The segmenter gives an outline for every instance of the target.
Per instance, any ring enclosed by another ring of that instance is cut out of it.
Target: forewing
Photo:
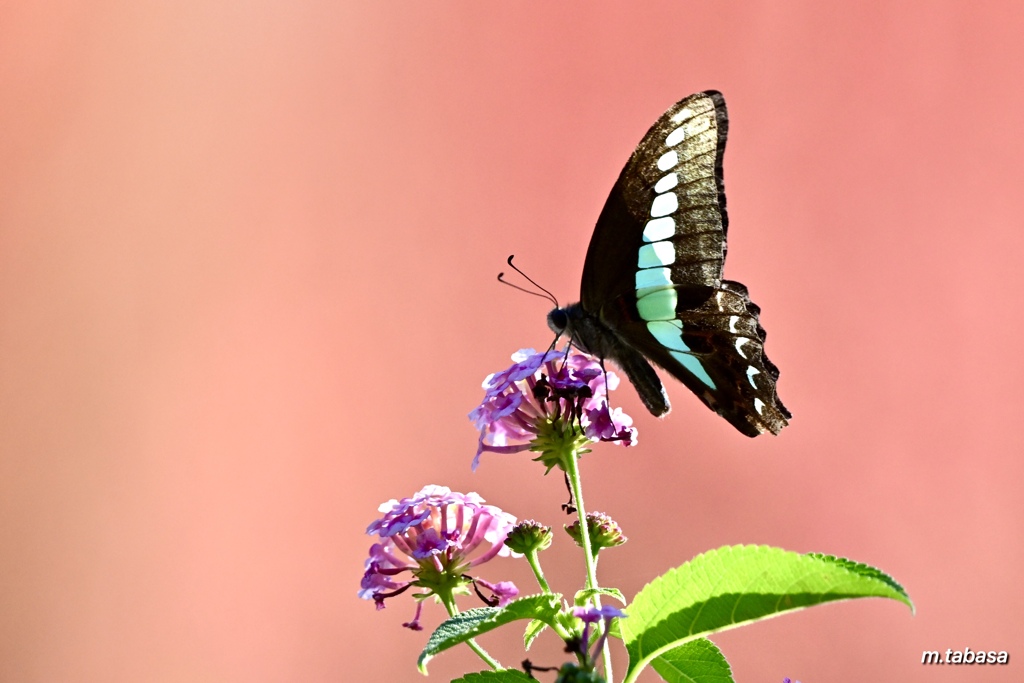
[[[642,139],[620,175],[600,215],[586,256],[581,289],[581,301],[587,310],[597,312],[610,301],[650,287],[670,285],[676,289],[678,299],[693,307],[706,300],[720,284],[726,249],[727,216],[721,166],[729,124],[723,95],[713,90],[685,97],[664,113]]]
[[[651,360],[682,382],[710,408],[721,415],[745,435],[754,436],[767,431],[777,435],[792,416],[778,398],[775,386],[780,372],[764,353],[765,332],[759,322],[760,307],[750,301],[746,287],[737,282],[723,281],[718,289],[701,305],[693,309],[677,310],[674,316],[665,315],[659,320],[646,320],[626,308],[611,322],[617,333]]]

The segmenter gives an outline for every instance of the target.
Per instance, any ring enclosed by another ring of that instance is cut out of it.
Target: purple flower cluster
[[[508,556],[513,553],[503,543],[517,519],[496,507],[483,504],[483,499],[476,493],[457,493],[444,486],[428,485],[410,498],[389,501],[379,507],[384,516],[370,524],[366,532],[381,539],[371,547],[359,594],[361,598],[374,600],[379,610],[383,608],[385,599],[399,594],[413,586],[427,588],[425,595],[452,592],[472,581],[495,593],[497,604],[503,606],[519,593],[511,582],[491,583],[465,576],[466,571],[497,556]],[[407,627],[418,629],[418,616]],[[398,578],[407,571],[411,576]]]
[[[488,376],[482,385],[486,392],[484,401],[468,415],[480,432],[478,447],[473,463],[475,469],[483,452],[512,453],[527,450],[544,450],[538,441],[549,432],[552,424],[579,431],[578,435],[590,441],[610,441],[628,446],[635,444],[636,430],[632,426],[632,419],[619,408],[609,410],[607,392],[619,383],[614,373],[606,373],[598,362],[586,355],[554,350],[541,354],[530,349],[520,351],[512,356],[514,364],[506,370]]]

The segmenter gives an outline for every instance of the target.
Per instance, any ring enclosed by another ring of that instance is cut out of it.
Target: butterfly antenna
[[[498,281],[509,286],[526,293],[548,299],[554,304],[556,308],[559,307],[557,299],[551,292],[538,284],[517,267],[513,264],[514,255],[510,255],[507,260],[508,265],[542,293],[536,292],[513,284],[504,279],[504,272],[499,273],[498,277]]]

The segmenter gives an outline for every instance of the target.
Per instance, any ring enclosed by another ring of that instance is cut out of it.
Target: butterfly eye
[[[568,324],[568,316],[564,309],[560,308],[555,308],[547,316],[548,327],[555,333],[559,335],[564,333]]]

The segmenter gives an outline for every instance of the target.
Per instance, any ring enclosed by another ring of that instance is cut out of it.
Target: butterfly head
[[[583,352],[600,358],[613,357],[614,355],[609,347],[611,336],[608,330],[598,319],[583,308],[581,303],[577,302],[564,307],[557,307],[550,311],[547,317],[548,326],[559,337],[564,336],[568,338],[571,344]]]
[[[569,322],[569,317],[565,308],[557,307],[548,312],[547,322],[550,329],[559,337],[566,333]]]

